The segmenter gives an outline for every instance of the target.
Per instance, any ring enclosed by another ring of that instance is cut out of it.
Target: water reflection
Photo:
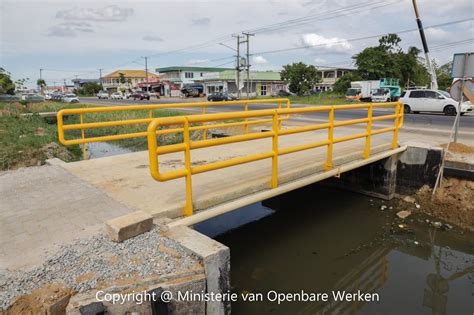
[[[196,226],[199,231],[214,235],[225,230],[225,226],[239,227],[220,235],[215,238],[231,248],[231,284],[234,292],[266,292],[273,290],[280,292],[330,292],[334,290],[357,291],[380,294],[380,302],[355,302],[335,301],[331,298],[328,302],[286,302],[279,304],[267,301],[250,303],[240,300],[232,304],[233,314],[421,314],[472,314],[474,310],[473,299],[474,269],[474,238],[472,233],[463,235],[452,231],[435,230],[425,225],[423,219],[414,214],[407,223],[410,227],[409,232],[393,231],[395,212],[402,209],[380,211],[381,202],[360,195],[313,186],[264,202],[271,210],[259,204],[241,210],[236,214],[223,216]]]

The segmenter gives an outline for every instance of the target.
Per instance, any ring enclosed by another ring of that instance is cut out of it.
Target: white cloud
[[[193,19],[192,22],[193,26],[194,25],[206,26],[209,25],[211,20],[209,19],[211,18],[205,17],[203,18]]]
[[[327,52],[338,53],[350,53],[353,47],[346,39],[339,38],[337,37],[327,38],[323,36],[313,33],[309,33],[307,34],[303,34],[301,38],[301,46],[312,46],[311,48],[318,50],[323,50]]]
[[[314,62],[317,64],[321,64],[326,62],[326,60],[322,58],[318,57],[316,57],[315,59],[314,57]]]
[[[102,22],[117,22],[124,21],[133,14],[133,9],[129,8],[121,8],[116,5],[109,5],[102,8],[97,9],[89,8],[75,8],[67,10],[62,10],[57,12],[56,17],[68,20],[82,20]]]
[[[208,63],[211,61],[208,59],[192,59],[187,62],[187,65],[196,65]]]
[[[162,42],[163,40],[160,36],[156,35],[144,35],[142,39],[146,41]]]
[[[253,63],[257,65],[261,65],[269,63],[267,62],[269,61],[262,56],[256,56],[252,58]]]

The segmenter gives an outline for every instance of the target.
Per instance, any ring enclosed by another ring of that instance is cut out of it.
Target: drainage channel
[[[473,312],[472,291],[474,283],[474,234],[454,228],[450,229],[435,228],[427,223],[430,218],[416,212],[404,220],[397,217],[396,213],[407,208],[396,200],[388,202],[337,189],[330,189],[318,184],[303,188],[270,200],[255,204],[195,225],[195,229],[228,246],[231,252],[231,288],[240,297],[232,305],[232,313],[237,314],[311,314],[322,313],[389,314],[411,313],[415,314],[468,314]],[[342,299],[334,294],[345,292],[358,292],[368,295],[361,300],[347,301],[347,295]],[[291,302],[286,298],[278,304],[277,293],[290,293],[295,301]],[[310,300],[318,294],[328,293],[328,302]],[[244,301],[243,297],[256,297],[259,301]]]

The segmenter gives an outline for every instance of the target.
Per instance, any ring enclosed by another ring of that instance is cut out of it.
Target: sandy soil
[[[449,152],[457,153],[461,153],[474,154],[474,147],[466,145],[461,143],[457,143],[451,142],[449,145]],[[441,146],[444,148],[448,147],[447,146],[447,144],[442,144]]]
[[[437,189],[435,197],[432,200],[432,190],[426,186],[422,187],[415,197],[420,205],[420,210],[428,214],[468,230],[474,231],[474,181],[452,178],[444,178],[441,187]]]

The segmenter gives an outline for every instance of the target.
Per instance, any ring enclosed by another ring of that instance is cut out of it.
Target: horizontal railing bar
[[[288,129],[278,131],[278,134],[281,135],[287,135],[312,131],[329,128],[330,126],[330,124],[329,123],[325,123],[323,124],[313,125]]]
[[[329,140],[324,140],[320,141],[308,144],[296,146],[294,147],[279,149],[278,154],[279,155],[283,155],[297,152],[315,148],[328,145],[329,144]]]
[[[240,142],[260,139],[272,137],[275,133],[272,131],[268,131],[264,132],[254,133],[232,136],[220,138],[210,139],[206,140],[194,141],[190,143],[190,148],[193,149],[205,148],[214,146],[219,145],[234,143]]]
[[[333,143],[337,143],[344,142],[356,139],[365,137],[367,136],[367,132],[363,132],[365,133],[360,133],[352,135],[343,136],[336,138],[334,138]]]
[[[223,101],[215,102],[204,102],[182,103],[160,104],[134,105],[121,106],[99,107],[92,107],[72,109],[63,109],[58,112],[58,115],[70,115],[74,114],[97,113],[103,112],[122,111],[150,110],[155,109],[162,109],[186,107],[200,107],[204,106],[208,107],[219,106],[234,105],[257,104],[266,104],[264,103],[272,104],[280,102],[288,102],[288,99],[283,98],[282,99],[278,99],[250,100]]]
[[[248,163],[264,159],[273,157],[273,152],[267,152],[241,157],[233,158],[231,159],[198,166],[191,168],[191,174],[197,174],[205,172],[219,169],[232,166]]]

